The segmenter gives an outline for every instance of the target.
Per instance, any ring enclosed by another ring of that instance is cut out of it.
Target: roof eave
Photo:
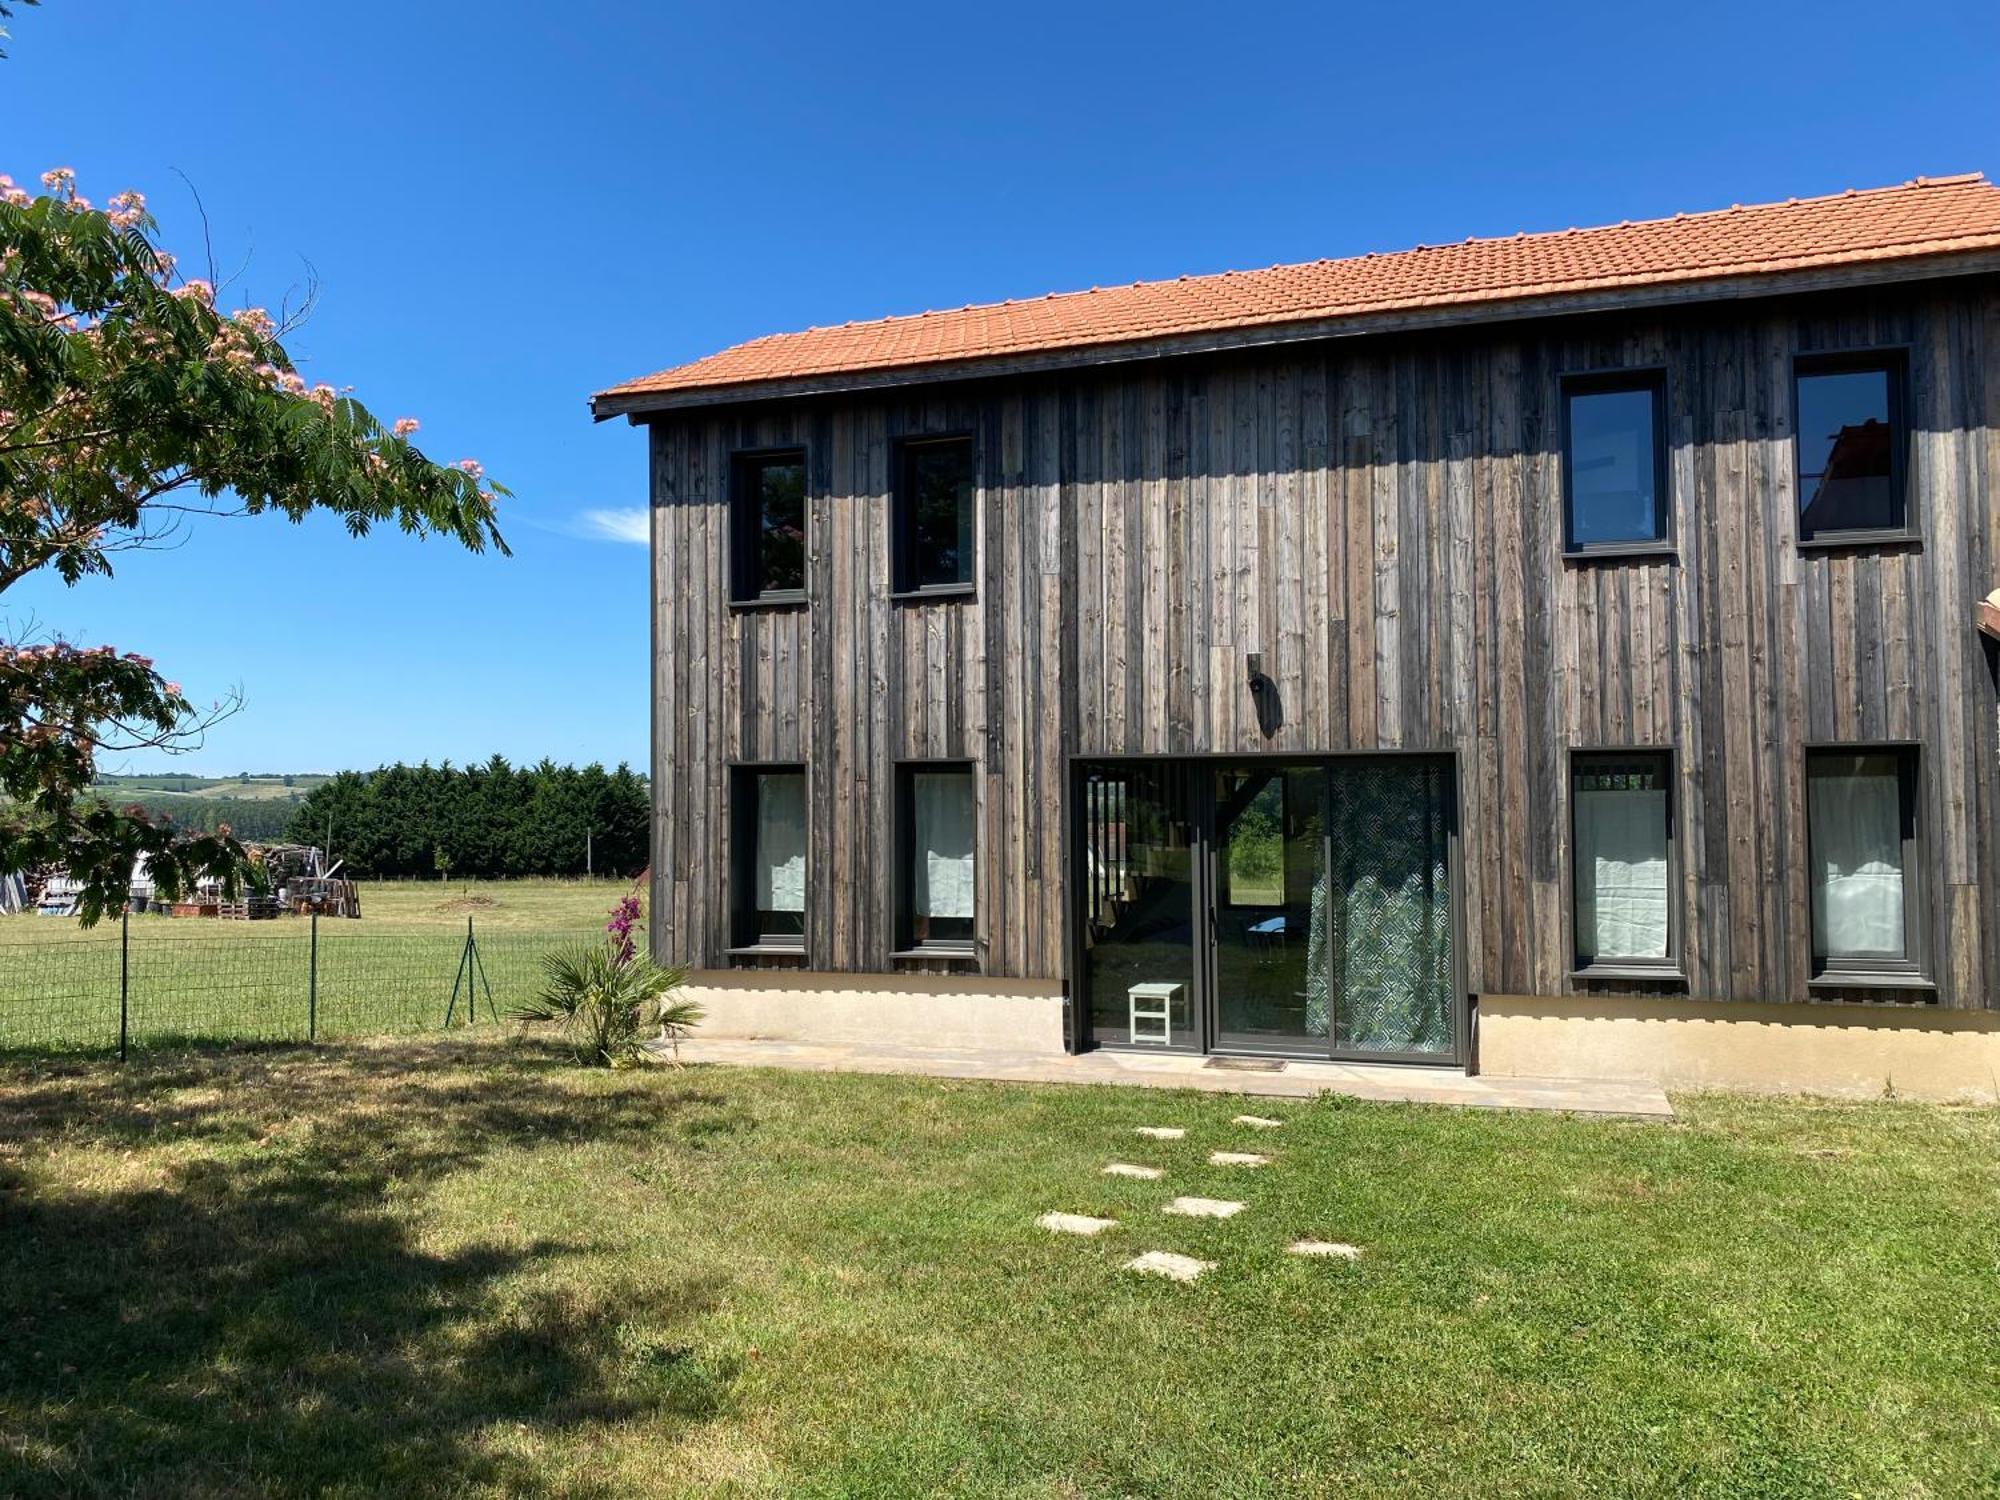
[[[791,378],[657,391],[604,391],[591,398],[593,418],[599,422],[623,415],[636,424],[664,412],[811,396],[862,392],[902,386],[1086,368],[1093,366],[1395,332],[1496,323],[1546,317],[1786,295],[1824,290],[2000,272],[2000,247],[1892,260],[1874,260],[1775,272],[1751,273],[1480,302],[1466,302],[1206,331],[1149,338]]]

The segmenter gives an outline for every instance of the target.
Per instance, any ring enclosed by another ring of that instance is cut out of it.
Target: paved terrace
[[[1274,1063],[1098,1050],[1074,1056],[1048,1053],[847,1046],[772,1040],[704,1038],[697,1035],[680,1044],[682,1062],[767,1067],[800,1071],[893,1074],[1013,1082],[1120,1085],[1297,1098],[1329,1093],[1360,1099],[1665,1120],[1674,1117],[1671,1103],[1658,1085],[1642,1082],[1468,1076],[1453,1069],[1400,1065],[1302,1061]]]

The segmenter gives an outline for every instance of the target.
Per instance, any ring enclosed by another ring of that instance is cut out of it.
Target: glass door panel
[[[1329,797],[1329,908],[1326,928],[1333,1050],[1340,1055],[1449,1055],[1455,1051],[1456,979],[1449,858],[1452,813],[1450,763],[1416,757],[1334,763]]]
[[[1320,767],[1245,768],[1239,765],[1215,772],[1215,894],[1213,932],[1217,1048],[1324,1056],[1329,1049],[1324,925],[1326,896],[1325,773]]]
[[[1203,1046],[1196,992],[1196,874],[1193,812],[1194,774],[1185,764],[1095,766],[1082,773],[1081,925],[1084,977],[1093,1034],[1099,1042],[1195,1051]]]

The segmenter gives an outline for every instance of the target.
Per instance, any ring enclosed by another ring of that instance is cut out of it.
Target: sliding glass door
[[[1440,756],[1372,756],[1311,759],[1102,762],[1078,767],[1079,974],[1094,1038],[1110,1045],[1299,1057],[1451,1059],[1459,1055],[1460,1011],[1452,873],[1454,822],[1452,762]]]

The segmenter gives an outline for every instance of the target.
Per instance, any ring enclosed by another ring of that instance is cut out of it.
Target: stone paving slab
[[[1232,1123],[1260,1129],[1271,1129],[1280,1128],[1284,1122],[1279,1119],[1246,1114],[1234,1116]]]
[[[1179,1140],[1185,1137],[1186,1131],[1183,1127],[1141,1126],[1135,1128],[1135,1133],[1148,1138],[1159,1140]]]
[[[1299,1240],[1287,1246],[1288,1253],[1305,1257],[1336,1258],[1356,1261],[1361,1255],[1359,1248],[1345,1243],[1310,1240]]]
[[[1062,1212],[1050,1212],[1039,1217],[1036,1222],[1040,1226],[1053,1232],[1089,1236],[1094,1236],[1116,1226],[1116,1220]]]
[[[1158,1168],[1130,1163],[1114,1162],[1101,1168],[1101,1175],[1144,1180],[1158,1180],[1164,1176],[1164,1171]]]
[[[1180,1196],[1165,1205],[1162,1211],[1169,1214],[1192,1217],[1229,1218],[1242,1211],[1247,1205],[1241,1202],[1193,1196]]]
[[[1469,1075],[1455,1068],[1383,1064],[1292,1062],[1276,1075],[1208,1070],[1200,1056],[1141,1054],[1100,1049],[1077,1055],[1037,1051],[939,1049],[714,1037],[697,1034],[679,1044],[682,1063],[769,1067],[801,1071],[907,1075],[1029,1083],[1116,1084],[1255,1096],[1309,1098],[1328,1093],[1363,1099],[1664,1120],[1674,1117],[1665,1092],[1652,1083],[1588,1080],[1497,1078]],[[647,1049],[659,1061],[669,1060],[670,1049],[656,1042]]]
[[[1239,1166],[1249,1168],[1259,1168],[1269,1164],[1271,1158],[1265,1154],[1217,1150],[1212,1152],[1208,1158],[1209,1164],[1224,1166]]]
[[[1140,1273],[1160,1275],[1181,1282],[1192,1282],[1205,1272],[1216,1268],[1216,1263],[1166,1251],[1148,1251],[1125,1263],[1124,1269]]]

